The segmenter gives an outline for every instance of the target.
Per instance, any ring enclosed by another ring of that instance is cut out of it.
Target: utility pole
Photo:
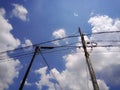
[[[27,70],[25,74],[21,84],[19,88],[19,90],[23,90],[24,85],[27,77],[29,73],[31,67],[35,57],[39,50],[39,46],[36,46],[33,56]]]
[[[29,65],[23,79],[21,84],[19,88],[19,90],[23,90],[24,85],[27,77],[28,75],[33,62],[36,55],[40,50],[40,48],[43,49],[53,49],[55,47],[45,46],[41,46],[43,47],[36,46],[33,56]]]
[[[88,66],[89,71],[91,78],[93,86],[93,89],[95,90],[99,90],[99,88],[96,78],[95,73],[93,69],[92,64],[90,59],[89,54],[87,51],[86,44],[84,37],[84,35],[82,33],[80,28],[79,27],[79,31],[81,38],[82,44],[84,51],[86,59],[86,62]]]

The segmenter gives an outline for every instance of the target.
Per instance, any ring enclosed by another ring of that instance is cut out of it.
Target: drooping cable
[[[111,31],[107,32],[109,31],[105,31],[103,32],[99,32],[89,33],[85,33],[82,35],[92,35],[99,34],[112,33],[120,33],[120,31]]]
[[[63,90],[62,87],[54,74],[51,70],[49,65],[47,61],[41,51],[40,49],[40,52],[39,52],[44,61],[47,66],[49,71],[53,77],[57,82],[57,83],[59,86],[61,90]]]
[[[1,57],[0,59],[0,63],[12,60],[13,58],[17,58],[16,59],[21,57],[25,57],[33,54],[33,52],[30,52],[22,54],[14,55],[12,57],[8,57],[4,56],[6,57]],[[80,48],[82,46],[68,46],[60,49],[49,51],[43,51],[43,55],[44,54],[54,53],[62,51],[71,50],[75,48]],[[103,54],[113,52],[115,53],[116,51],[116,53],[119,52],[120,52],[120,51],[116,50],[112,51],[114,50],[110,50],[109,52],[105,52],[99,51],[91,52],[94,53],[105,53]],[[109,47],[112,45],[103,45],[101,46],[96,46],[99,47]],[[115,46],[111,46],[113,47],[115,47]],[[95,46],[94,49],[96,48]]]
[[[5,53],[12,52],[17,50],[26,49],[32,47],[33,47],[44,44],[57,41],[60,40],[70,38],[79,37],[79,35],[71,35],[61,38],[59,38],[51,40],[50,40],[36,44],[30,45],[25,47],[21,47],[14,49],[9,50],[0,52],[0,54]],[[88,35],[97,34],[110,33],[119,33],[120,31],[110,31],[108,32],[99,32],[88,34],[90,33],[86,34],[88,33],[82,35]]]
[[[74,44],[75,43],[65,44],[65,45],[61,45],[61,46],[54,46],[54,47],[49,47],[49,48],[55,48],[51,50],[41,50],[43,52],[43,54],[49,54],[49,53],[59,52],[59,51],[66,51],[66,50],[74,49],[74,48],[81,48],[82,46],[73,46],[72,44]],[[33,54],[33,51],[22,52],[22,53],[19,53],[11,56],[13,56],[7,57],[7,56],[2,56],[0,57],[0,61],[2,61],[0,63],[2,62],[10,61],[10,58],[12,60],[13,58],[16,58],[16,59],[20,57],[25,57],[25,56],[28,56]],[[87,46],[88,48],[90,47],[90,48],[92,47],[93,48],[95,49],[95,48],[98,48],[98,47],[120,47],[120,45],[97,45],[97,46]],[[92,52],[92,53],[108,53],[108,52],[102,52],[102,51],[98,52],[97,50],[96,52]],[[115,50],[113,51],[113,50],[110,51],[109,52],[120,52],[120,51],[117,50],[117,51]],[[46,48],[46,47],[43,47],[43,48]],[[77,43],[77,42],[76,42]],[[72,45],[72,46],[71,45]],[[14,53],[13,53],[14,54]]]
[[[30,45],[25,47],[21,47],[14,49],[0,52],[0,54],[11,52],[19,50],[28,49],[26,48],[34,47],[44,44],[53,42],[65,39],[70,38],[79,37],[79,35],[69,35],[71,36],[62,37],[64,38],[59,38],[51,40],[50,40],[36,44]]]
[[[9,57],[7,57],[6,55],[3,55],[0,57],[0,60],[10,59],[9,58],[18,58],[18,57],[24,57],[24,56],[30,55],[34,53],[33,49],[30,50],[24,50],[24,52],[23,51],[22,52],[15,52],[15,53],[11,53],[11,55],[9,55]],[[72,45],[78,43],[78,42],[73,42],[74,43],[64,44],[64,45],[60,45],[60,46],[41,46],[41,50],[43,53],[46,53],[46,52],[49,53],[49,52],[52,52],[50,51],[52,49],[52,51],[54,50],[56,52],[55,50],[56,50],[55,48],[66,48],[66,47],[73,48],[75,47],[69,46],[69,45]],[[55,49],[55,50],[54,49]],[[62,50],[63,50],[63,49]],[[58,51],[58,50],[57,51]]]

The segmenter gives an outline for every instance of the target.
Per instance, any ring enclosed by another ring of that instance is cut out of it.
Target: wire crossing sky
[[[120,0],[94,0],[90,1],[86,0],[62,0],[58,1],[52,0],[51,1],[47,0],[0,0],[0,90],[18,90],[29,63],[31,59],[34,52],[35,47],[38,46],[41,48],[42,57],[37,53],[35,60],[32,66],[24,86],[23,90],[68,90],[93,90],[92,84],[90,78],[86,64],[84,54],[80,37],[78,31],[78,27],[80,27],[84,35],[88,52],[89,52],[92,64],[95,71],[97,80],[100,88],[100,90],[120,90],[120,69],[119,71],[120,65],[120,31]],[[50,47],[53,49],[44,49]]]

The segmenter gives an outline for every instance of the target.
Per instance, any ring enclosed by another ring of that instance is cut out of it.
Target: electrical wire
[[[15,57],[13,58],[22,57],[26,55],[33,54],[34,51],[30,50],[32,51],[26,51],[28,52],[23,51],[25,52],[15,53],[16,54],[12,53],[14,54],[9,56],[11,57]],[[58,46],[50,47],[55,49],[56,48],[63,48],[68,46],[71,45],[78,43],[79,42],[75,42],[73,43],[67,44]],[[5,59],[6,59],[6,55],[5,55],[1,57],[0,56],[0,60]],[[42,52],[49,51],[49,48],[47,51],[46,49],[44,50],[43,51],[41,47],[41,50]],[[46,47],[48,46],[44,46],[44,48]],[[51,49],[50,48],[50,50],[51,50]],[[8,58],[8,57],[7,56],[7,58]]]
[[[110,32],[106,31],[108,32],[105,31],[104,32],[100,32],[90,33],[86,33],[82,35],[92,35],[99,34],[103,34],[108,33],[106,34],[111,33],[120,33],[120,31],[108,31]]]
[[[70,47],[66,48],[60,49],[59,50],[55,50],[44,52],[42,53],[45,54],[50,54],[58,52],[62,52],[65,51],[63,52],[74,49],[76,48],[72,47],[68,48]]]
[[[0,60],[3,60],[11,58],[11,59],[16,58],[24,57],[25,56],[31,55],[35,52],[30,52],[28,53],[20,54],[9,57],[5,56],[7,57],[4,57],[0,58]]]
[[[48,54],[48,53],[55,53],[55,52],[65,51],[65,50],[71,50],[71,49],[75,49],[75,48],[81,48],[82,46],[65,46],[64,44],[63,46],[57,46],[53,48],[56,48],[55,50],[51,50],[51,51],[50,50],[49,51],[48,50],[46,50],[45,51],[44,50],[42,51],[43,52],[43,54]],[[20,57],[25,57],[25,56],[28,56],[33,54],[33,51],[27,52],[27,53],[21,53],[16,55],[13,55],[11,57],[6,57],[6,56],[5,57],[2,57],[0,58],[0,61],[5,60],[10,58],[20,58]],[[98,48],[98,47],[120,47],[120,45],[100,45],[96,47],[96,46],[93,46],[93,47],[92,46],[87,46],[91,48],[91,47],[95,49],[95,48]],[[120,52],[120,51],[109,51],[109,52]],[[105,53],[105,52],[94,52],[94,53]],[[107,54],[108,52],[106,52]],[[57,48],[58,48],[58,49]],[[60,49],[59,48],[60,48]],[[62,48],[62,49],[61,49]],[[57,50],[56,49],[57,49]]]
[[[14,57],[5,57],[0,59],[0,63],[11,61],[14,59],[22,58],[30,56],[35,52],[31,52],[33,53],[29,53],[18,55],[17,55]]]
[[[17,58],[15,59],[21,58],[28,57],[26,56],[30,56],[35,52],[30,52],[28,53],[17,55],[13,57],[4,57],[0,58],[0,63],[9,62],[7,61],[12,61],[14,57],[14,59]],[[51,51],[47,51],[42,53],[45,54],[49,54],[58,52],[63,51],[61,52],[65,51],[73,49],[74,48],[66,48],[64,49],[57,50]],[[38,55],[38,54],[39,53],[35,54]]]
[[[14,59],[17,58],[15,59],[21,58],[28,57],[26,56],[30,56],[34,53],[29,54],[29,53],[25,55],[22,55],[14,57],[11,58],[10,56],[10,58],[8,57],[0,59],[0,63],[9,62],[7,61],[12,61],[13,59],[14,58]],[[75,48],[67,48],[63,49],[65,48],[62,49],[53,51],[43,52],[43,54],[50,54],[55,53],[56,55],[56,52],[63,52],[74,49]],[[100,53],[104,54],[113,53],[119,53],[120,51],[116,50],[117,51],[113,50],[115,51],[111,50],[113,51],[109,50],[111,51],[103,51],[105,52],[101,51],[93,51],[89,53],[92,54],[96,54]],[[83,53],[85,52],[80,52]],[[38,55],[37,53],[36,55]]]
[[[62,37],[64,38],[59,38],[51,40],[50,40],[36,44],[31,45],[24,47],[20,47],[13,50],[14,49],[5,51],[0,52],[0,54],[7,53],[19,50],[23,49],[21,50],[29,48],[33,47],[32,48],[40,45],[53,42],[65,39],[70,38],[79,37],[79,35],[69,35],[71,36]]]
[[[20,48],[17,48],[13,50],[7,50],[7,51],[0,52],[0,54],[3,54],[3,53],[9,53],[9,52],[20,51],[20,50],[23,50],[28,48],[30,48],[30,47],[33,48],[37,46],[40,46],[47,43],[51,43],[51,42],[54,42],[59,40],[62,40],[62,39],[73,38],[73,37],[79,37],[79,35],[72,35],[72,36],[67,36],[62,38],[54,39],[53,40],[49,40],[44,42],[46,42],[38,43],[38,44],[30,45],[30,46],[26,46],[26,47],[20,47]],[[59,49],[59,50],[54,50],[54,51],[45,51],[42,53],[41,49],[39,53],[42,57],[46,65],[47,65],[49,72],[51,72],[52,77],[53,76],[53,78],[57,81],[57,83],[61,89],[62,90],[62,87],[53,72],[52,72],[48,63],[43,54],[47,54],[47,53],[53,53],[53,52],[57,52],[59,51],[62,50],[62,49]],[[73,48],[81,48],[82,46],[69,46],[70,44],[67,45],[67,44],[66,45],[56,46],[52,48],[63,48],[63,50],[68,50],[68,47],[69,49],[73,49]],[[12,56],[14,58],[24,57],[33,54],[35,52],[31,51],[26,53],[23,53],[21,54],[20,52],[18,55],[17,54]],[[88,46],[88,47],[93,47],[96,48],[96,47],[120,47],[120,45],[99,45],[99,46]],[[103,33],[119,33],[120,31],[110,31],[110,32],[97,32],[97,33],[92,33],[92,34],[103,34]],[[112,40],[108,42],[120,42],[120,41],[118,41],[117,40],[115,41],[115,40]],[[7,58],[8,60],[10,57],[4,57],[4,58],[1,58],[5,60]],[[91,35],[91,34],[84,34],[84,35]],[[100,42],[100,41],[99,41]],[[102,41],[101,41],[102,42]],[[74,43],[75,44],[75,43]],[[72,45],[72,44],[71,44]],[[67,47],[67,48],[66,47]],[[65,49],[64,49],[65,48]],[[12,59],[12,58],[11,58]],[[10,60],[9,60],[10,61]],[[1,62],[0,63],[1,63]],[[89,87],[88,88],[89,88]]]
[[[59,51],[60,50],[54,50],[56,47],[56,49],[61,48],[66,48],[64,49],[60,49],[62,50],[66,50],[68,47],[69,49],[72,48],[70,49],[77,48],[81,48],[83,46],[68,46],[76,43],[78,43],[76,42],[74,43],[72,43],[64,45],[58,46],[54,46],[54,49],[50,51],[51,50],[47,51],[49,50],[41,50],[43,51],[41,52],[48,53]],[[86,46],[91,48],[92,47],[92,48],[105,47],[120,47],[120,45],[99,45],[97,46]],[[19,57],[23,57],[25,55],[33,54],[33,51],[31,51],[27,53],[23,53],[21,54],[22,53],[15,55],[10,56],[16,58]],[[1,58],[0,59],[6,59],[3,57]]]
[[[100,46],[96,46],[99,47],[120,47],[120,45],[98,45]]]
[[[120,42],[120,40],[91,40],[91,42]]]
[[[54,74],[51,70],[49,64],[48,65],[47,61],[41,51],[40,49],[40,52],[39,52],[44,61],[48,68],[49,72],[51,72],[51,73],[53,77],[57,82],[57,83],[59,86],[61,90],[63,90],[62,87]]]
[[[69,47],[71,45],[73,45],[79,43],[77,40],[76,42],[74,42],[67,44],[55,46],[53,46],[54,50],[56,48]],[[45,49],[44,51],[46,51]]]
[[[32,48],[36,46],[44,44],[53,42],[65,39],[70,38],[79,37],[79,35],[69,35],[71,36],[67,36],[62,38],[58,38],[56,39],[50,40],[36,44],[30,45],[25,47],[21,47],[14,49],[0,52],[0,54],[7,53],[19,50],[27,49],[28,48]],[[88,35],[97,34],[110,33],[119,33],[120,31],[111,31],[107,32],[98,32],[90,34],[82,34],[84,35]]]
[[[75,48],[81,48],[82,46],[73,46],[73,44],[78,43],[78,42],[70,43],[70,44],[61,45],[61,46],[54,46],[54,49],[53,50],[41,50],[43,52],[43,54],[48,54],[48,53],[55,53],[55,52],[59,52],[60,51],[70,50]],[[6,56],[0,57],[0,61],[7,60],[11,58],[13,59],[13,58],[20,58],[21,57],[29,56],[30,55],[33,54],[33,51],[23,52],[18,54],[13,54],[13,55],[11,55],[10,57],[6,57]],[[120,45],[97,45],[97,46],[87,46],[87,47],[94,48],[94,49],[99,47],[120,47]],[[92,53],[108,53],[108,52],[92,52]],[[120,52],[120,51],[109,51],[109,52]],[[72,45],[72,46],[71,45]]]
[[[6,57],[1,57],[0,59],[0,63],[3,62],[9,61],[14,59],[13,58],[15,59],[16,57],[16,59],[28,56],[32,55],[34,52],[32,51],[30,52],[28,52],[23,54],[23,53],[16,55],[14,55],[10,57],[4,56]],[[55,52],[68,50],[68,47],[67,49],[63,49],[59,50],[49,51],[43,52],[43,54],[51,53]],[[72,49],[72,48],[71,47],[71,49]],[[36,55],[37,55],[37,54],[36,53]]]

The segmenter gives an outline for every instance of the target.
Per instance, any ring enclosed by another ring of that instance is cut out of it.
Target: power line
[[[19,50],[28,49],[26,48],[31,48],[32,46],[32,48],[36,46],[44,44],[53,42],[65,39],[70,38],[79,37],[79,35],[71,35],[61,38],[59,38],[51,40],[50,40],[36,44],[31,45],[24,47],[20,47],[15,49],[9,50],[4,51],[0,52],[0,54],[7,53]],[[90,33],[86,34],[88,33],[82,35],[90,35],[97,34],[110,33],[119,33],[120,31],[110,31],[108,32],[99,32],[88,34]]]
[[[40,46],[40,48],[41,49],[52,49],[59,48],[63,48],[63,51],[64,50],[68,50],[68,48],[71,49],[76,48],[80,48],[83,46],[70,46],[70,44],[63,45],[59,46],[53,46],[49,47],[45,46],[41,46],[41,45],[48,43],[49,43],[60,40],[69,38],[78,37],[80,36],[78,35],[71,35],[73,36],[68,36],[61,38],[50,40],[36,44],[24,47],[17,48],[13,50],[9,50],[1,52],[0,53],[0,54],[7,53],[15,51],[21,51],[19,50],[27,49],[31,47],[32,49],[37,46]],[[55,50],[50,52],[51,51],[44,51],[43,54],[40,49],[40,51],[40,53],[43,59],[47,66],[49,71],[50,71],[50,67],[45,58],[43,55],[44,54],[56,52],[62,50],[62,49],[59,50]],[[31,51],[27,53],[21,53],[23,54],[19,53],[18,55],[14,55],[12,56],[13,58],[24,57],[28,55],[30,55],[34,53],[35,52]],[[93,48],[100,47],[120,47],[120,45],[101,45],[97,46],[86,46],[89,47],[95,47]],[[104,32],[93,33],[91,34],[96,34],[111,33],[116,33],[120,32],[120,31],[112,31],[110,32]],[[54,78],[57,82],[61,89],[62,90],[62,88],[60,84],[57,80],[57,79],[52,71],[51,72],[51,73]],[[112,40],[110,41],[107,42],[120,42],[120,41],[116,40]],[[86,35],[90,35],[88,34],[83,34]],[[25,79],[22,81],[25,82]],[[23,88],[23,84],[22,82],[22,86]],[[6,58],[1,58],[4,59]],[[75,44],[74,42],[73,44]],[[37,56],[37,53],[36,54]]]
[[[28,52],[28,53],[17,55],[13,57],[4,57],[0,58],[0,63],[4,63],[10,61],[14,60],[12,59],[14,58],[19,59],[17,58],[21,58],[19,57],[23,58],[27,56],[29,56],[33,54],[33,52]],[[74,47],[69,47],[65,48],[67,47],[61,49],[61,48],[57,50],[47,51],[43,51],[43,54],[50,54],[62,51],[63,53],[63,51],[67,51],[73,49],[78,48],[80,47],[72,46]],[[93,50],[97,47],[93,47],[95,48],[89,53],[93,54],[96,53],[94,54],[100,53],[105,54],[112,53],[116,53],[120,52],[120,51],[116,50],[100,51],[95,51]],[[38,55],[37,53],[36,55]],[[83,53],[83,52],[82,51],[82,53]]]
[[[33,51],[25,53],[21,53],[17,55],[12,55],[11,57],[3,56],[5,57],[0,57],[0,61],[4,62],[6,62],[6,60],[9,61],[14,59],[12,58],[16,59],[14,58],[18,59],[17,58],[29,56],[33,54],[35,52]],[[67,48],[59,50],[47,51],[43,51],[43,54],[51,53],[61,51],[70,50],[68,49],[73,49],[75,47],[71,48]],[[36,55],[37,55],[37,54],[36,53]],[[3,60],[4,60],[5,61],[3,61]],[[0,63],[1,63],[2,62],[0,62]]]
[[[39,46],[35,46],[37,47],[35,48],[34,53],[28,67],[26,71],[21,84],[20,85],[19,90],[23,90],[23,89],[25,82],[30,70],[33,63],[34,59],[36,55],[40,50],[40,47]],[[49,48],[47,49],[53,49],[50,47],[44,47],[45,49]]]
[[[49,72],[51,72],[51,73],[53,77],[57,82],[57,83],[61,89],[62,90],[62,87],[54,74],[51,70],[49,64],[48,65],[47,61],[41,51],[40,49],[40,52],[39,52],[44,61],[48,68]]]
[[[96,46],[99,47],[120,47],[120,45],[98,45],[100,46]]]
[[[120,31],[105,31],[103,32],[99,32],[89,33],[85,33],[82,35],[92,35],[99,34],[103,34],[108,33],[106,34],[111,33],[120,33]]]
[[[15,55],[11,57],[6,57],[8,56],[2,57],[1,56],[0,61],[3,60],[8,59],[12,58],[11,59],[15,58],[24,57],[30,55],[31,55],[35,52],[29,52],[27,53]]]
[[[50,48],[54,48],[53,50],[49,51],[48,50],[42,50],[43,54],[47,54],[47,53],[59,52],[59,51],[69,50],[74,48],[81,48],[82,46],[69,46],[69,45],[61,45],[61,46],[50,47]],[[27,53],[21,53],[16,55],[12,55],[11,57],[7,57],[6,55],[5,57],[1,57],[0,60],[6,60],[6,59],[10,59],[10,58],[19,58],[19,57],[25,57],[25,56],[32,55],[34,53],[33,51],[27,52]],[[98,45],[98,46],[86,46],[91,48],[91,47],[95,49],[95,48],[98,48],[98,47],[118,47],[119,49],[120,45]],[[109,52],[119,52],[119,51],[109,51]],[[63,48],[62,50],[61,48]],[[101,53],[103,53],[101,52]],[[55,48],[56,48],[56,49]],[[58,48],[58,49],[57,48]],[[59,48],[60,48],[60,49]],[[55,50],[54,50],[55,49]],[[57,50],[56,49],[57,49]]]
[[[120,40],[91,40],[91,42],[120,42]]]
[[[66,48],[55,50],[44,52],[42,53],[45,54],[49,54],[59,52],[67,51],[72,49],[76,47],[69,47],[67,48]]]
[[[81,48],[83,46],[68,46],[76,43],[78,42],[76,42],[74,43],[69,44],[58,46],[53,46],[49,47],[50,48],[49,49],[62,48]],[[92,45],[94,46],[90,45],[92,46],[86,46],[88,47],[92,47],[96,48],[99,47],[120,47],[120,45],[111,45],[107,44],[109,45],[96,45],[98,46],[94,45],[96,46]],[[34,52],[32,51],[31,51],[27,53],[24,53],[16,55],[12,55],[12,57],[21,57],[25,55],[32,54]],[[45,46],[41,48],[47,49],[48,47],[46,46]],[[48,50],[41,50],[44,52],[48,51],[49,52]],[[4,57],[1,58],[4,59]],[[6,57],[6,56],[5,55],[5,57]]]
[[[73,42],[74,43],[64,44],[64,45],[60,45],[60,46],[51,46],[49,48],[50,49],[49,51],[48,50],[42,50],[43,51],[43,54],[47,54],[47,53],[53,53],[53,52],[63,51],[67,49],[69,49],[69,50],[74,48],[81,48],[82,46],[77,46],[75,45],[74,47],[73,44],[79,43],[78,42]],[[10,55],[10,57],[6,57],[6,55],[1,57],[0,60],[3,60],[3,59],[5,60],[5,59],[9,59],[9,58],[19,58],[19,57],[24,57],[24,56],[27,56],[33,54],[33,51],[30,51],[30,50],[29,51],[27,50],[26,51],[28,51],[26,54],[25,49],[24,52],[21,52],[19,51],[19,52],[17,52],[18,54],[15,54],[15,55]],[[111,45],[111,44],[108,44],[108,45],[91,45],[91,44],[89,45],[87,44],[87,47],[90,47],[90,48],[98,48],[98,47],[120,47],[119,43],[118,45]],[[48,47],[47,46],[41,46],[41,49],[48,49]],[[111,40],[115,42],[119,40]],[[119,52],[119,51],[111,51],[111,52]],[[91,41],[91,42],[96,42],[96,41]],[[59,49],[59,48],[63,48],[63,49]],[[98,40],[98,41],[101,41],[101,40]],[[59,49],[59,50],[56,50],[56,49]],[[50,51],[52,49],[52,51]],[[13,52],[12,54],[14,54]],[[33,50],[33,49],[30,49]],[[55,48],[53,49],[53,48]],[[66,48],[64,49],[64,48]],[[72,45],[72,46],[71,46]],[[55,50],[54,50],[55,49]],[[20,53],[19,53],[20,52]]]
[[[17,52],[17,54],[16,54],[12,53],[11,55],[9,55],[11,57],[6,57],[6,55],[1,57],[0,56],[0,60],[12,57],[17,58],[17,57],[21,57],[32,54],[34,53],[33,49],[31,52],[30,50],[26,52],[19,52],[21,53]],[[39,47],[41,48],[41,51],[45,52],[52,49],[59,48],[63,48],[68,46],[68,48],[70,44],[71,45],[78,43],[79,42],[72,42],[74,43],[64,44],[66,45],[54,46],[43,46]],[[13,56],[12,54],[13,54],[14,54]]]
[[[71,36],[62,37],[64,38],[59,38],[51,40],[50,40],[36,44],[31,45],[24,47],[17,48],[13,50],[14,49],[5,51],[0,52],[0,54],[7,53],[19,50],[28,49],[26,48],[34,47],[44,44],[53,42],[65,39],[70,38],[78,37],[80,35],[69,35]]]

